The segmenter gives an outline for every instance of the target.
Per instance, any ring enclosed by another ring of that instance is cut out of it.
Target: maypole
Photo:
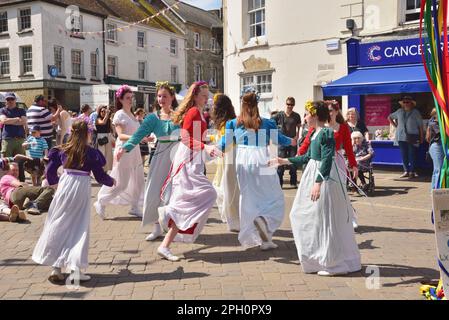
[[[449,214],[449,160],[448,162],[449,150],[449,55],[447,13],[448,15],[448,2],[445,0],[437,2],[436,0],[421,0],[420,28],[420,40],[422,53],[422,60],[428,81],[433,95],[440,128],[441,141],[445,156],[436,188],[432,194],[433,205],[432,222],[434,223],[438,255],[437,260],[441,273],[441,278],[438,287],[426,286],[421,287],[421,292],[429,299],[435,300],[446,299],[444,290],[449,291]]]

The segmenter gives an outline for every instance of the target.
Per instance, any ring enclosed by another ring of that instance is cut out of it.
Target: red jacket
[[[344,148],[346,154],[348,159],[349,164],[350,168],[357,167],[357,164],[353,150],[350,130],[348,125],[345,123],[340,125],[339,131],[334,131],[334,136],[336,143],[336,152]],[[299,149],[297,155],[304,155],[307,151],[310,145],[311,141],[311,136],[314,131],[314,128],[309,128],[308,134]]]
[[[182,142],[191,149],[196,151],[204,149],[204,144],[205,136],[204,134],[207,130],[207,124],[204,120],[198,108],[196,107],[191,107],[184,116],[184,119],[182,125],[181,136]]]

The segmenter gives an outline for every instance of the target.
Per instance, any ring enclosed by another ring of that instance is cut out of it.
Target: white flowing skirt
[[[144,175],[144,170],[139,147],[134,148],[131,152],[125,153],[119,162],[116,161],[116,154],[119,148],[117,147],[114,154],[114,165],[110,175],[112,177],[116,180],[116,185],[112,187],[102,186],[98,194],[98,202],[102,205],[106,205],[110,204],[114,205],[131,206],[135,209],[142,211],[144,199],[145,180]]]
[[[168,206],[165,209],[165,214],[168,216],[166,220],[172,219],[179,229],[184,231],[194,227],[193,234],[177,234],[174,241],[190,243],[194,242],[199,235],[204,226],[207,221],[210,211],[216,200],[216,192],[210,181],[204,174],[204,151],[191,153],[190,149],[182,143],[180,143],[176,152],[173,164],[173,169],[171,173],[172,191]]]
[[[243,247],[252,247],[262,245],[262,240],[253,221],[258,217],[263,217],[267,223],[268,231],[272,234],[279,228],[283,221],[284,215],[285,204],[283,192],[280,185],[276,169],[268,166],[268,162],[270,157],[267,147],[256,147],[237,145],[236,162],[237,178],[240,191],[240,232],[238,238]]]
[[[61,177],[59,185],[49,209],[49,210],[42,233],[33,252],[32,259],[39,264],[62,268],[67,268],[74,271],[88,268],[89,233],[91,205],[90,201],[91,195],[91,180],[90,176],[77,176],[64,173]]]
[[[151,161],[150,167],[145,189],[142,225],[144,226],[149,224],[153,224],[158,221],[158,208],[161,206],[167,205],[169,201],[171,193],[171,185],[168,186],[161,200],[161,189],[169,174],[172,163],[172,159],[175,153],[179,143],[178,142],[170,143],[162,143],[158,142],[155,153]]]
[[[305,273],[314,273],[320,271],[327,271],[333,273],[354,272],[361,269],[361,260],[352,225],[352,215],[350,202],[345,192],[346,185],[338,174],[335,162],[333,162],[330,178],[322,183],[319,201],[313,202],[311,198],[311,191],[319,171],[320,161],[310,160],[303,174],[297,194],[290,214],[291,224],[300,262]]]
[[[228,230],[240,230],[239,204],[240,192],[238,185],[236,169],[236,150],[232,149],[225,153],[223,158],[219,160],[218,166],[221,167],[216,169],[220,174],[214,182],[214,186],[217,192],[217,206],[223,222],[228,224]]]

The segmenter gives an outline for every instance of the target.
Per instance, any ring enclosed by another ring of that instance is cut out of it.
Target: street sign
[[[59,71],[57,67],[53,65],[49,65],[48,68],[48,72],[51,77],[57,77],[59,73]]]
[[[154,93],[155,91],[155,87],[151,86],[137,86],[138,90],[138,92],[149,93]]]

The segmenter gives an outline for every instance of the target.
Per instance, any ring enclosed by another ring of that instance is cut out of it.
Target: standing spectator
[[[417,150],[419,146],[423,141],[424,136],[423,129],[423,121],[420,113],[416,108],[416,101],[410,96],[404,96],[399,103],[402,107],[389,116],[389,120],[392,125],[397,128],[396,132],[395,143],[399,144],[403,162],[404,173],[399,177],[402,178],[408,177],[413,178],[418,176],[415,171]]]
[[[59,145],[67,143],[70,134],[71,128],[71,122],[72,124],[71,116],[68,111],[64,110],[58,103],[56,99],[53,99],[48,102],[50,112],[54,115],[60,110],[59,116],[55,119],[57,126],[56,145]]]
[[[27,115],[25,110],[17,107],[16,102],[16,97],[14,93],[8,93],[5,95],[6,103],[6,107],[0,109],[0,122],[3,126],[2,135],[2,147],[1,151],[2,157],[13,157],[18,154],[24,155],[25,152],[22,146],[25,138],[25,127],[27,124]],[[19,166],[19,178],[23,183],[25,180],[25,174],[23,162],[21,162]]]
[[[102,168],[107,172],[112,170],[113,164],[113,144],[116,142],[112,134],[112,128],[111,111],[109,107],[105,106],[99,106],[99,112],[95,125],[97,133],[97,148],[104,156],[106,160],[106,165]]]
[[[97,118],[98,118],[100,114],[100,110],[102,106],[98,106],[95,111],[90,114],[89,117],[89,121],[92,125],[93,126],[92,143],[93,146],[96,146],[97,142],[97,130],[96,126]]]
[[[24,203],[27,197],[31,200],[28,204],[27,212],[30,214],[39,215],[44,211],[48,210],[54,195],[55,190],[50,187],[37,187],[29,186],[25,183],[20,182],[17,178],[18,176],[18,166],[15,162],[10,164],[10,169],[7,174],[0,179],[0,190],[2,197],[12,210],[15,205],[19,207],[20,211],[24,209]]]
[[[351,133],[357,131],[361,132],[365,140],[368,142],[370,141],[369,132],[364,122],[361,120],[356,108],[349,108],[346,114],[346,120],[349,127]]]
[[[286,101],[286,111],[281,111],[274,116],[273,119],[276,123],[281,133],[288,137],[293,139],[298,140],[299,134],[301,127],[301,118],[299,114],[293,111],[295,104],[295,99],[292,97],[288,97]],[[287,166],[289,168],[290,178],[290,185],[295,188],[297,188],[297,168],[293,165],[289,165],[285,166],[279,166],[277,171],[280,180],[281,188],[283,185],[283,180],[284,172]],[[297,150],[297,146],[279,146],[279,157],[283,158],[287,158],[296,156]]]
[[[40,126],[41,133],[41,137],[45,139],[47,143],[49,149],[51,149],[53,145],[53,126],[52,122],[57,120],[59,116],[60,111],[59,107],[57,111],[53,116],[47,108],[47,101],[43,95],[36,95],[34,104],[27,110],[27,118],[29,127]]]
[[[431,189],[437,189],[440,175],[440,171],[443,165],[444,159],[444,152],[441,141],[440,128],[439,126],[437,112],[435,108],[431,111],[431,118],[429,121],[427,130],[426,135],[426,140],[430,145],[429,149],[429,153],[431,158],[433,162],[433,172],[431,185]]]

